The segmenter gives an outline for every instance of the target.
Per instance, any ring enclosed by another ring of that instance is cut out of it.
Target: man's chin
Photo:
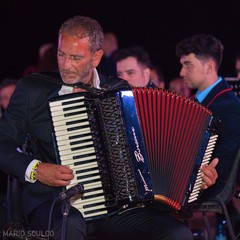
[[[187,87],[191,89],[192,87],[191,83],[190,82],[185,80],[185,83]]]
[[[75,74],[67,74],[61,73],[61,77],[63,81],[64,82],[68,84],[74,84],[78,82],[78,79],[77,79]]]

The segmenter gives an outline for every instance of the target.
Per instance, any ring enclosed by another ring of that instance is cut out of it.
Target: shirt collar
[[[100,80],[99,75],[96,68],[94,68],[93,73],[93,87],[100,89]]]
[[[197,99],[200,104],[206,97],[209,93],[218,83],[222,81],[222,77],[218,77],[217,81],[211,85],[207,88],[202,91],[199,91],[199,90],[196,92],[195,99]]]

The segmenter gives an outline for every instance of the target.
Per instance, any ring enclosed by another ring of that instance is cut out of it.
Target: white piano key
[[[88,214],[84,214],[84,212],[82,213],[85,218],[95,217],[96,216],[100,216],[106,214],[107,214],[107,210],[101,210],[103,211],[99,211],[95,213]]]
[[[73,151],[69,150],[65,150],[59,153],[59,154],[61,158],[61,161],[63,156],[63,159],[66,155],[73,154],[77,155],[78,154],[83,154],[94,153],[95,151],[94,152],[94,147],[90,147],[86,149],[82,149]]]
[[[78,160],[74,159],[73,161],[72,155],[71,157],[70,155],[71,159],[64,161],[62,161],[62,165],[66,165],[70,167],[71,168],[75,169],[79,169],[81,166],[81,170],[82,169],[93,167],[97,167],[98,166],[96,161],[88,162],[84,164],[81,164],[81,162],[88,161],[88,160],[92,160],[96,159],[96,156],[92,155],[94,156],[89,156],[81,158],[82,159],[76,159]]]
[[[82,102],[77,102],[66,105],[62,105],[61,103],[61,105],[51,106],[51,112],[59,112],[63,110],[64,108],[69,107],[78,107],[84,105],[84,101],[80,101]]]
[[[81,137],[82,140],[86,139],[84,138],[87,137],[91,136],[92,139],[91,131],[88,129],[78,129],[70,132],[66,132],[66,131],[61,133],[61,136],[60,134],[56,136],[57,143],[59,143],[59,142],[68,140],[73,137],[78,135],[89,134],[89,136],[85,136]]]
[[[91,214],[99,214],[96,212],[100,212],[98,210],[106,212],[106,206],[104,204],[98,205],[96,205],[92,207],[87,208],[83,208],[82,204],[78,204],[74,203],[72,204],[76,207],[77,205],[78,210],[82,211],[80,212],[85,212],[86,215]],[[88,213],[88,214],[86,213],[90,211],[97,211],[94,213]]]
[[[81,155],[79,153],[75,153],[77,154],[71,155],[72,154],[61,156],[61,157],[60,159],[62,164],[65,165],[63,164],[68,165],[64,163],[66,162],[64,161],[67,161],[72,160],[77,162],[78,160],[80,163]],[[87,154],[86,152],[86,156],[88,154],[93,154],[95,153],[90,150]],[[77,159],[74,159],[75,158]]]
[[[85,197],[90,196],[94,194],[102,194],[105,192],[101,189],[97,189],[99,190],[95,190],[91,192],[86,192],[83,194]]]
[[[90,176],[83,179],[78,180],[82,182],[89,181],[96,180],[100,179],[100,176],[98,175],[96,176]]]
[[[99,173],[99,172],[98,168],[97,170],[92,170],[88,171],[84,172],[86,171],[79,173],[77,173],[77,176],[80,177],[89,175]]]
[[[81,204],[84,204],[89,205],[101,202],[105,202],[106,201],[104,197],[105,196],[99,196],[95,197],[91,199],[92,198],[84,199],[77,199],[76,202],[81,202]]]
[[[83,96],[79,96],[77,97],[73,97],[69,99],[64,99],[56,101],[50,102],[49,104],[51,108],[55,107],[56,106],[63,106],[63,103],[65,103],[77,100],[80,102],[84,100],[86,98]]]
[[[60,147],[60,146],[69,145],[77,141],[91,141],[93,139],[91,135],[87,135],[89,136],[86,136],[79,138],[66,139],[68,140],[65,139],[64,141],[60,141],[56,144]]]
[[[63,109],[56,111],[52,111],[51,114],[54,120],[58,119],[58,117],[67,117],[65,116],[64,115],[72,113],[74,115],[78,115],[79,112],[83,112],[83,113],[87,111],[86,107],[80,107],[76,109],[75,108]]]
[[[54,122],[54,128],[57,129],[59,129],[56,127],[65,126],[67,127],[65,128],[71,127],[75,125],[82,126],[89,124],[89,123],[88,119],[79,119],[79,118],[75,116],[71,116],[66,119],[62,119]],[[81,120],[80,122],[75,122],[78,121]],[[87,121],[84,121],[85,120]]]
[[[89,141],[80,143],[77,144],[71,145],[68,143],[65,144],[58,147],[59,151],[63,151],[69,149],[78,147],[82,147],[90,145],[93,145],[94,144],[93,141]]]
[[[84,134],[91,133],[91,131],[89,127],[81,129],[73,129],[69,131],[65,130],[60,131],[55,134],[57,139],[57,143],[59,141],[58,138],[59,137],[60,137],[67,134],[69,136],[76,136],[77,133],[79,135]]]
[[[102,184],[99,180],[99,182],[93,182],[85,184],[84,185],[84,189],[87,190],[94,189],[92,188],[102,187]]]
[[[87,113],[80,113],[82,114],[78,114],[79,119],[86,119],[88,117]],[[54,126],[54,122],[59,121],[60,119],[60,122],[63,118],[63,116],[55,116],[53,120],[53,124]]]

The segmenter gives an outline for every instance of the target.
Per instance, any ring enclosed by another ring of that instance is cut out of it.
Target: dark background
[[[171,78],[178,74],[180,66],[175,55],[175,46],[177,42],[184,38],[193,34],[202,33],[211,33],[220,39],[224,45],[224,57],[222,66],[219,73],[224,76],[234,76],[234,56],[236,52],[240,50],[240,0],[231,1],[219,0],[150,0],[107,0],[68,0],[64,1],[58,0],[3,0],[0,4],[0,67],[0,80],[6,77],[13,77],[20,78],[26,66],[37,61],[39,46],[44,43],[57,41],[58,30],[62,22],[75,15],[86,15],[97,19],[100,23],[105,31],[113,31],[117,35],[120,47],[126,47],[132,45],[141,45],[148,51],[153,62],[161,67],[165,76],[167,81]]]

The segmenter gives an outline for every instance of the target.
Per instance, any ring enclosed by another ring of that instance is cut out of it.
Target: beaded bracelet
[[[35,163],[34,164],[32,167],[32,169],[30,175],[30,180],[32,181],[36,181],[36,172],[38,165],[42,162],[40,161],[39,161]]]

